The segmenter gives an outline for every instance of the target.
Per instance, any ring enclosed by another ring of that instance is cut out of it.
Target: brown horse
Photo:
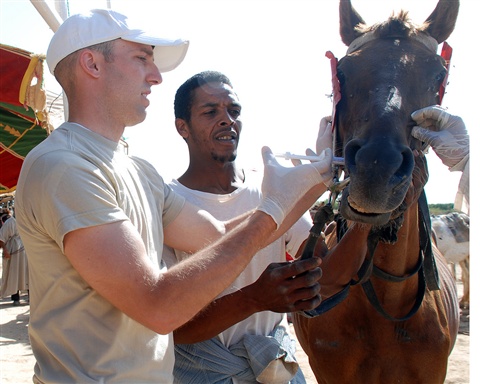
[[[329,310],[311,319],[296,313],[293,318],[297,336],[319,383],[443,383],[446,376],[448,357],[455,343],[459,322],[459,312],[454,281],[443,258],[430,240],[430,221],[423,188],[429,176],[421,143],[411,137],[413,111],[439,102],[439,89],[447,73],[445,62],[437,53],[437,44],[443,42],[453,31],[459,8],[458,0],[440,0],[435,9],[423,25],[413,25],[405,11],[369,28],[348,0],[340,0],[340,31],[343,42],[349,47],[346,55],[338,62],[337,71],[341,94],[336,110],[335,127],[336,132],[335,147],[336,156],[343,156],[345,160],[345,173],[350,179],[349,185],[343,190],[339,212],[347,221],[372,227],[366,246],[358,243],[342,244],[353,253],[366,248],[365,262],[352,281],[345,299]]]

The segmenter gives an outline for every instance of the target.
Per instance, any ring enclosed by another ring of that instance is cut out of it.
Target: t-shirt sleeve
[[[164,204],[162,218],[163,226],[164,228],[174,220],[178,216],[182,209],[185,204],[185,198],[174,191],[168,184],[164,184]]]
[[[66,234],[77,229],[100,225],[129,219],[117,203],[117,198],[121,198],[121,194],[114,190],[113,185],[109,179],[111,176],[100,170],[92,163],[78,155],[67,151],[56,151],[41,157],[33,164],[29,171],[29,186],[24,192],[24,203],[27,202],[29,209],[32,225],[36,225],[39,230],[47,233],[63,251],[63,239]]]
[[[164,228],[176,218],[182,209],[185,203],[185,198],[173,190],[164,180],[152,164],[141,158],[133,157],[133,159],[136,165],[141,171],[145,180],[148,180],[148,185],[146,189],[151,190],[156,202],[156,208],[162,211],[162,224]]]

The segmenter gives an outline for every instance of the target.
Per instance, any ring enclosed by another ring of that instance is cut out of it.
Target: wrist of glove
[[[267,214],[270,215],[275,222],[278,229],[282,222],[284,221],[286,214],[281,206],[275,201],[269,198],[263,198],[260,204],[257,208],[257,210],[262,211]]]
[[[262,185],[262,191],[263,199],[258,209],[270,215],[276,223],[278,228],[288,214],[295,206],[302,197],[314,186],[320,184],[326,180],[325,174],[329,172],[331,168],[332,154],[330,147],[321,153],[319,161],[308,164],[304,164],[294,167],[284,167],[279,164],[268,147],[263,147],[262,153],[264,164],[264,177]]]
[[[415,126],[412,131],[412,135],[416,138],[430,145],[434,151],[444,164],[450,168],[454,167],[464,159],[469,153],[469,135],[459,135],[461,134],[453,135],[447,131],[434,132],[426,128]]]
[[[326,116],[321,119],[319,126],[319,129],[316,142],[316,152],[314,152],[310,149],[306,150],[307,155],[316,155],[321,153],[326,148],[331,148],[333,139],[332,136],[332,116]],[[329,188],[333,183],[333,177],[331,165],[322,175],[325,185]],[[333,151],[332,154],[333,157]]]

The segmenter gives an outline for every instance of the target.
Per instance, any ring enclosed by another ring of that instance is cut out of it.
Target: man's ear
[[[85,49],[80,52],[80,56],[79,59],[80,65],[84,71],[90,74],[91,76],[98,77],[99,73],[99,70],[97,64],[98,57],[97,53],[102,54],[89,49]]]
[[[189,136],[188,126],[185,120],[180,118],[176,118],[175,121],[175,125],[178,133],[179,133],[186,141]]]

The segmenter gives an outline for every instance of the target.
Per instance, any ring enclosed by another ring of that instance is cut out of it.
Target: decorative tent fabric
[[[36,55],[21,49],[0,44],[0,194],[13,192],[16,188],[19,174],[24,159],[28,152],[47,137],[52,130],[46,110],[46,95],[43,84],[43,64],[45,59],[44,55]]]

